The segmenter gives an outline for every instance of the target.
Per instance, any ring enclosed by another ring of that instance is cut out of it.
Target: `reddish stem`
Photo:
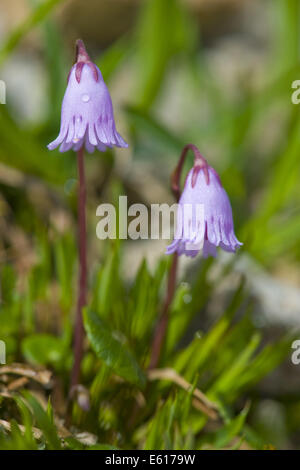
[[[178,260],[178,254],[174,252],[172,262],[168,277],[168,282],[166,299],[163,308],[162,314],[156,328],[152,345],[151,356],[149,365],[149,369],[156,368],[159,362],[161,354],[163,343],[166,335],[169,318],[169,309],[173,299],[176,287],[176,280]],[[171,185],[172,191],[177,201],[179,201],[181,194],[180,185],[180,181],[184,162],[188,151],[192,150],[194,154],[194,162],[192,180],[192,186],[195,185],[199,171],[203,169],[207,185],[209,182],[209,175],[207,162],[195,145],[191,144],[187,144],[183,149],[177,166],[171,177]]]
[[[76,57],[75,61],[76,65],[75,72],[75,76],[78,83],[80,83],[82,74],[82,71],[85,64],[87,64],[91,69],[95,80],[97,83],[99,78],[98,74],[98,70],[95,64],[91,61],[84,44],[82,40],[79,38],[76,42]]]
[[[79,246],[79,277],[78,294],[76,320],[74,338],[74,361],[71,379],[71,391],[79,383],[80,375],[80,369],[83,352],[84,329],[83,324],[83,317],[82,312],[83,308],[86,304],[87,276],[86,240],[86,217],[85,213],[86,195],[86,191],[84,165],[84,152],[83,147],[77,152],[79,183],[78,206],[78,234],[79,238],[78,242]]]
[[[205,158],[201,154],[199,150],[195,145],[191,144],[187,144],[183,149],[178,163],[176,168],[172,175],[171,181],[171,185],[173,193],[176,199],[179,200],[181,192],[180,191],[180,179],[183,167],[184,162],[188,151],[192,150],[194,154],[194,161],[192,183],[193,188],[196,182],[197,176],[201,168],[204,172],[206,183],[209,184],[209,179],[208,164]]]
[[[174,295],[176,287],[177,268],[178,262],[178,255],[175,251],[172,258],[172,262],[169,273],[168,278],[167,293],[165,301],[163,308],[162,314],[156,328],[152,345],[152,352],[150,361],[149,365],[149,369],[153,369],[157,367],[161,354],[164,339],[166,334],[169,318],[169,308],[172,302]]]

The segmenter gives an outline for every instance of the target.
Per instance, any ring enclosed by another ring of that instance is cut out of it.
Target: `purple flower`
[[[237,239],[234,232],[232,213],[230,202],[226,192],[222,186],[218,175],[212,167],[208,166],[204,158],[200,166],[196,164],[188,174],[182,194],[179,201],[176,232],[174,241],[167,248],[167,255],[176,252],[180,255],[184,254],[191,257],[195,257],[202,248],[205,259],[209,255],[216,257],[216,247],[220,246],[224,250],[230,252],[235,252],[238,247],[242,245]]]
[[[68,79],[68,83],[62,105],[61,122],[60,132],[57,138],[47,146],[51,151],[60,145],[60,151],[64,152],[72,149],[77,152],[84,144],[89,153],[93,152],[95,148],[101,151],[105,151],[107,147],[126,147],[128,146],[116,129],[111,98],[107,87],[104,82],[102,75],[98,67],[91,62],[82,41],[78,39],[77,44],[77,61],[71,70]]]

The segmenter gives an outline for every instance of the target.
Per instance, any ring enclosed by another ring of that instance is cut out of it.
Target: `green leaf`
[[[86,449],[89,450],[120,450],[119,448],[111,445],[105,444],[97,444],[90,446]]]
[[[61,295],[61,302],[63,309],[68,309],[71,305],[73,301],[74,292],[73,291],[74,267],[76,255],[76,251],[75,247],[74,238],[69,234],[65,234],[58,239],[54,246],[54,253],[56,266],[56,270],[58,278],[60,291]]]
[[[12,266],[10,265],[3,265],[1,268],[1,285],[2,301],[4,304],[12,301],[14,289],[16,282],[16,275],[14,270]]]
[[[124,107],[124,109],[133,126],[141,131],[143,131],[148,135],[155,141],[157,145],[164,148],[168,151],[178,154],[181,150],[185,144],[185,141],[168,129],[161,123],[147,112],[143,111],[136,107],[130,106]]]
[[[235,324],[227,333],[220,343],[218,348],[215,352],[208,366],[208,369],[211,364],[211,375],[215,378],[225,371],[224,370],[231,366],[234,361],[241,353],[247,345],[255,330],[252,320],[248,312],[246,312],[240,321]]]
[[[51,129],[56,132],[58,130],[57,125],[60,120],[62,98],[64,94],[66,86],[66,78],[68,75],[68,62],[65,51],[66,47],[60,29],[54,19],[48,18],[43,25],[43,29],[45,49],[44,55],[46,60],[48,83],[48,101],[49,105],[48,108],[49,122]]]
[[[67,437],[65,440],[66,444],[67,444],[69,449],[72,450],[85,450],[85,446],[79,441],[76,439],[72,437]]]
[[[291,345],[295,339],[299,339],[299,331],[292,334],[288,334],[278,341],[273,344],[267,344],[253,359],[248,368],[245,369],[239,378],[238,384],[241,389],[245,389],[247,387],[252,386],[260,380],[271,371],[278,367],[291,352]]]
[[[2,46],[0,50],[0,67],[9,55],[15,48],[24,36],[34,27],[44,20],[54,7],[65,0],[45,0],[40,3],[19,26],[16,27],[8,37]]]
[[[235,293],[226,311],[210,330],[202,337],[197,336],[191,344],[189,348],[182,352],[182,357],[181,354],[176,362],[176,370],[181,373],[184,368],[187,379],[190,380],[199,369],[205,366],[207,361],[209,360],[214,349],[217,348],[218,344],[225,333],[227,331],[240,304],[243,299],[244,294],[243,290],[244,286],[243,280]]]
[[[149,108],[159,91],[164,79],[167,66],[171,58],[179,52],[183,50],[189,50],[193,44],[194,34],[193,24],[191,19],[187,23],[187,15],[185,10],[178,0],[147,0],[141,11],[141,15],[138,28],[137,41],[137,66],[135,94],[139,107],[143,109]]]
[[[145,259],[141,264],[135,280],[135,282],[130,292],[127,306],[126,323],[130,329],[130,336],[142,343],[141,348],[143,351],[149,347],[145,343],[145,339],[150,337],[148,336],[152,334],[153,327],[153,323],[160,309],[159,298],[159,293],[161,285],[166,269],[167,264],[165,258],[158,263],[158,267],[154,275],[150,273]]]
[[[52,423],[50,418],[39,403],[36,398],[31,395],[28,391],[24,391],[23,395],[31,408],[38,427],[40,428],[44,435],[50,450],[61,450],[61,445],[60,440],[57,434],[57,431],[54,424]]]
[[[190,319],[188,314],[189,312],[189,303],[191,300],[191,287],[187,283],[183,283],[176,289],[175,297],[170,308],[171,314],[170,322],[169,323],[166,341],[166,352],[168,353],[176,346],[178,342],[185,332]]]
[[[252,335],[252,336],[248,344],[229,368],[226,369],[216,381],[211,388],[208,393],[209,396],[217,399],[219,395],[222,397],[226,395],[232,402],[234,398],[232,391],[234,387],[236,387],[242,374],[249,366],[250,360],[258,346],[261,340],[261,334],[257,332]]]
[[[34,334],[27,337],[22,341],[22,352],[26,359],[30,362],[41,365],[52,365],[57,367],[61,366],[66,354],[65,346],[61,339],[51,335],[47,334]]]
[[[45,146],[47,142],[44,142],[44,145],[37,141],[31,133],[27,132],[18,126],[9,115],[6,107],[1,106],[0,109],[0,138],[1,142],[0,153],[0,161],[7,165],[18,169],[25,173],[39,177],[44,181],[55,185],[62,184],[69,178],[71,169],[74,164],[73,160],[66,155],[62,158],[57,153],[48,151]]]
[[[136,360],[130,351],[115,337],[113,332],[96,313],[90,310],[86,310],[84,314],[84,322],[88,337],[94,350],[99,358],[103,360],[116,374],[128,381],[141,387],[145,386],[145,377],[141,369]]]
[[[165,404],[157,409],[155,414],[153,418],[149,423],[148,427],[147,438],[145,445],[145,450],[157,449],[171,449],[171,434],[172,426],[174,422],[176,411],[178,404],[177,398],[169,397]]]
[[[117,69],[125,59],[129,52],[132,46],[132,41],[126,34],[116,41],[108,48],[103,52],[101,56],[96,62],[97,65],[100,69],[104,80],[107,84]]]
[[[214,444],[216,448],[222,448],[230,443],[235,437],[239,435],[244,425],[247,416],[249,411],[250,406],[251,405],[247,404],[240,414],[235,418],[218,431],[217,430],[215,442]]]
[[[116,297],[116,291],[118,286],[119,274],[118,272],[120,260],[119,254],[119,250],[114,247],[109,253],[105,263],[99,272],[94,291],[95,291],[95,297],[93,303],[93,305],[102,316],[110,316],[112,306]]]

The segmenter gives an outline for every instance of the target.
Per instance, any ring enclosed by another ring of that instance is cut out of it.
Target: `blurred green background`
[[[7,104],[0,106],[0,239],[1,277],[0,340],[7,342],[7,364],[21,363],[21,370],[0,371],[0,448],[109,448],[183,449],[227,448],[298,448],[300,444],[300,366],[291,364],[292,340],[299,337],[300,291],[300,193],[299,184],[300,122],[299,105],[292,104],[292,82],[300,78],[299,50],[300,4],[295,0],[2,0],[0,7],[0,77],[7,85]],[[219,253],[217,260],[180,260],[179,285],[171,311],[171,318],[161,366],[166,375],[154,380],[145,377],[151,339],[164,294],[167,264],[165,240],[100,242],[96,237],[96,207],[103,202],[117,202],[119,194],[127,194],[130,202],[156,203],[173,202],[168,183],[183,145],[192,141],[219,173],[232,203],[236,232],[244,246],[235,257]],[[77,261],[76,238],[76,159],[73,153],[48,152],[46,146],[59,132],[60,108],[68,73],[74,59],[74,41],[79,37],[83,39],[92,58],[100,68],[111,93],[118,130],[130,145],[128,149],[87,156],[88,204],[90,303],[85,325],[89,334],[83,366],[83,384],[73,404],[68,422],[60,424],[67,414],[66,394],[71,362],[72,321],[76,296]],[[193,393],[199,387],[218,407],[210,416],[205,413]],[[28,369],[53,371],[52,380],[35,382],[23,372]],[[194,387],[186,391],[169,376],[165,368],[172,368]],[[15,423],[23,423],[27,432],[23,435]],[[42,432],[39,436],[32,434],[33,425]],[[89,435],[86,442],[80,436],[83,430]],[[15,384],[19,377],[28,380]]]

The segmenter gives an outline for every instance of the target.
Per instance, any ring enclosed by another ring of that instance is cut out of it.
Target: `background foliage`
[[[89,304],[85,312],[86,348],[82,369],[82,383],[71,402],[67,396],[70,367],[72,363],[71,339],[77,274],[76,223],[76,161],[73,155],[46,151],[46,145],[58,132],[61,102],[73,52],[58,16],[63,0],[28,1],[29,15],[1,41],[0,62],[3,71],[21,50],[32,29],[38,36],[38,48],[45,77],[47,94],[41,118],[34,121],[21,117],[8,85],[8,104],[0,107],[1,304],[0,309],[0,338],[7,344],[7,364],[0,368],[0,449],[119,449],[297,448],[299,441],[300,405],[296,367],[290,365],[291,343],[297,336],[296,323],[284,325],[284,302],[281,325],[272,322],[272,302],[267,302],[269,321],[264,321],[263,304],[254,293],[251,281],[256,275],[253,265],[275,282],[261,291],[271,300],[292,271],[299,278],[300,239],[299,186],[300,117],[298,107],[291,104],[291,82],[299,77],[299,2],[295,0],[256,2],[268,25],[262,37],[243,30],[224,32],[215,27],[208,33],[185,2],[177,0],[149,0],[141,2],[132,26],[104,47],[90,40],[90,47],[113,96],[123,95],[116,115],[130,146],[129,152],[86,157],[89,186],[89,231],[90,281]],[[193,141],[217,169],[232,202],[237,234],[245,245],[237,256],[184,263],[171,312],[171,319],[159,370],[147,372],[152,335],[161,309],[169,260],[164,255],[164,246],[151,244],[149,257],[143,243],[114,241],[102,243],[95,239],[95,209],[101,201],[117,202],[118,194],[127,194],[131,202],[149,202],[148,193],[154,197],[153,182],[161,188],[160,197],[172,198],[168,192],[169,176],[184,144]],[[239,65],[243,50],[235,56],[235,49],[219,49],[226,68],[213,67],[222,38],[237,45],[242,37],[258,55]],[[222,71],[232,70],[229,86]],[[135,259],[140,263],[137,272],[132,272]],[[286,389],[278,386],[286,378]]]

